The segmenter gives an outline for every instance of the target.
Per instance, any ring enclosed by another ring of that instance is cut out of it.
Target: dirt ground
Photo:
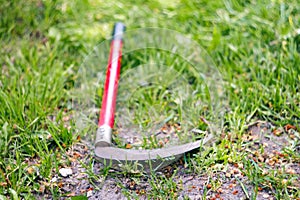
[[[149,175],[142,176],[137,179],[127,175],[118,174],[112,170],[104,179],[99,170],[103,168],[102,164],[95,161],[93,157],[92,148],[89,148],[87,144],[81,143],[76,143],[68,152],[68,159],[72,162],[64,167],[72,170],[72,172],[64,177],[60,174],[56,174],[51,181],[52,185],[58,187],[59,193],[66,195],[61,199],[67,199],[72,196],[82,195],[87,196],[89,200],[98,199],[128,199],[121,191],[125,189],[131,194],[135,195],[140,199],[147,199],[147,194],[151,193],[151,186],[149,183]],[[181,160],[173,165],[165,168],[158,172],[158,176],[172,177],[173,181],[178,185],[177,190],[177,195],[178,199],[202,199],[206,191],[206,199],[248,199],[247,195],[251,197],[253,189],[253,185],[245,175],[240,170],[244,167],[233,163],[228,165],[224,168],[211,174],[205,174],[187,173]],[[257,122],[249,126],[245,134],[246,139],[252,138],[256,139],[253,146],[249,148],[249,151],[255,151],[260,144],[264,144],[265,150],[265,158],[258,158],[270,163],[269,155],[277,152],[287,145],[290,138],[287,134],[274,134],[271,123],[261,123]],[[263,189],[257,193],[257,199],[261,200],[268,199],[275,199],[271,190]],[[294,163],[288,167],[297,174],[300,174],[300,163]],[[36,194],[40,198],[51,199],[53,198],[46,188],[45,193],[48,195]],[[293,187],[300,188],[300,177]],[[92,166],[92,171],[87,170],[84,165]],[[248,156],[255,159],[255,155],[249,152]],[[211,182],[218,182],[217,186],[210,185]],[[175,176],[171,176],[175,169],[177,172]]]

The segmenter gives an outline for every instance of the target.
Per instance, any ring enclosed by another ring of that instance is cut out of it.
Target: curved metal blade
[[[113,147],[99,147],[99,146],[95,148],[95,155],[97,159],[101,161],[105,164],[111,164],[111,168],[117,168],[123,164],[131,164],[136,162],[140,164],[140,168],[144,168],[144,170],[151,168],[154,170],[156,170],[168,165],[177,160],[185,153],[195,149],[200,148],[200,145],[205,143],[213,137],[207,137],[202,140],[197,141],[190,143],[185,144],[166,148],[162,148],[149,150],[142,150],[124,149]]]

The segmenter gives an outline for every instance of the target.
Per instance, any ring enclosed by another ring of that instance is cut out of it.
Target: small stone
[[[267,175],[268,173],[268,171],[264,169],[262,172],[262,175]]]
[[[224,175],[228,178],[232,177],[231,176],[231,173],[227,173]]]
[[[288,169],[286,169],[286,173],[291,174],[296,174],[295,170],[290,168]]]
[[[32,167],[28,167],[27,170],[27,171],[29,174],[33,174],[35,171],[34,167],[30,166]]]
[[[53,177],[50,182],[54,183],[57,182],[57,178],[55,177]]]
[[[164,146],[164,142],[161,140],[158,142],[159,146],[159,147],[163,147]]]
[[[294,134],[290,134],[289,136],[291,139],[295,139],[296,138]]]
[[[64,117],[61,119],[65,122],[70,120],[70,116],[64,116]]]
[[[58,172],[62,175],[60,176],[66,177],[72,174],[73,173],[71,168],[62,168],[58,170],[60,171]]]
[[[86,177],[87,175],[84,173],[79,173],[76,178],[78,179],[82,179]]]
[[[264,158],[261,156],[259,156],[258,159],[260,162],[264,162]]]
[[[40,185],[39,191],[40,193],[44,193],[45,189],[45,186],[44,185]]]
[[[272,159],[273,160],[269,160],[267,163],[271,166],[273,166],[275,163],[276,162]]]
[[[87,193],[87,197],[91,197],[93,194],[93,190],[89,190]]]
[[[263,198],[266,199],[270,196],[267,194],[263,194]]]
[[[288,181],[285,179],[284,179],[280,182],[284,185],[286,185]]]

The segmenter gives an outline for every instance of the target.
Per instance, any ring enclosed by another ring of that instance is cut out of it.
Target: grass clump
[[[185,171],[204,176],[207,171],[212,176],[221,172],[222,180],[213,185],[215,190],[206,189],[199,192],[201,196],[212,196],[232,175],[226,170],[235,165],[248,180],[248,186],[239,176],[238,183],[243,183],[243,190],[246,196],[255,199],[263,192],[268,192],[277,199],[299,199],[299,175],[293,171],[295,165],[299,164],[300,84],[300,38],[299,34],[300,8],[298,1],[248,1],[242,2],[234,0],[198,1],[181,0],[167,3],[159,0],[141,2],[131,1],[69,1],[65,0],[47,1],[33,0],[29,1],[2,1],[0,8],[0,39],[1,43],[0,60],[0,198],[23,199],[32,199],[39,195],[47,194],[54,198],[60,198],[64,195],[60,187],[51,182],[57,175],[60,168],[72,165],[66,152],[71,149],[79,134],[75,122],[71,120],[75,110],[72,106],[72,91],[78,82],[78,70],[86,57],[96,45],[108,38],[114,22],[125,21],[128,31],[145,27],[156,27],[172,29],[193,40],[204,48],[222,76],[222,89],[226,94],[226,105],[221,128],[212,146],[202,146],[203,150],[186,156],[184,161]],[[139,77],[126,77],[126,73],[130,74],[130,70],[144,70],[139,75],[147,73],[149,75],[137,90],[131,91],[128,101],[119,100],[118,105],[134,112],[123,119],[117,114],[117,123],[125,121],[132,123],[139,129],[147,130],[151,128],[156,130],[145,131],[145,141],[140,144],[144,148],[160,147],[158,138],[152,137],[149,145],[148,134],[167,125],[181,124],[182,132],[187,132],[194,128],[205,132],[209,127],[203,118],[210,123],[214,123],[212,114],[206,104],[196,104],[201,100],[210,101],[206,88],[201,87],[203,80],[197,80],[190,64],[183,57],[159,50],[148,50],[136,50],[123,56],[122,73],[124,81]],[[178,198],[183,190],[173,180],[177,177],[167,178],[152,173],[149,177],[149,183],[154,193],[142,192],[152,198]],[[259,125],[272,124],[259,133],[251,133],[249,124],[258,121],[265,121]],[[126,187],[121,190],[130,198],[139,198],[138,194],[134,194]],[[92,178],[94,165],[83,165]],[[170,69],[164,71],[166,79],[162,80],[155,76],[163,69]],[[188,93],[194,94],[184,99],[184,108],[178,100]],[[99,89],[95,104],[100,105],[101,89]],[[124,148],[125,143],[120,138],[116,138],[117,143]],[[126,91],[120,87],[120,95],[126,97]],[[109,169],[104,169],[104,178],[110,174]],[[94,179],[100,179],[100,175],[95,175]],[[265,153],[275,155],[268,157]],[[188,191],[184,196],[189,196]]]

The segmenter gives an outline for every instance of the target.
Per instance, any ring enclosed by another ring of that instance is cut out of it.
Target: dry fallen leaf
[[[159,146],[159,147],[163,147],[164,146],[164,142],[161,140],[158,142]]]
[[[79,134],[76,139],[78,140],[76,141],[81,141],[81,136]]]
[[[64,187],[63,186],[63,182],[60,182],[56,185],[60,188]]]
[[[274,135],[279,136],[283,133],[283,130],[281,129],[275,129],[272,131]]]
[[[288,181],[285,179],[284,179],[280,182],[284,185],[286,185]]]
[[[40,193],[44,193],[45,189],[45,185],[40,185],[39,191]]]
[[[6,187],[7,186],[7,182],[0,182],[0,186],[2,187]]]
[[[141,196],[142,195],[146,193],[145,189],[141,189],[140,192]]]
[[[260,162],[264,162],[264,158],[261,156],[259,156],[258,159]]]
[[[68,197],[72,197],[76,195],[75,192],[73,192],[65,195]]]
[[[35,169],[31,166],[27,168],[27,171],[29,174],[33,174],[35,171]]]
[[[79,152],[75,152],[74,151],[73,156],[75,159],[83,157],[82,156],[82,154],[78,153]]]
[[[296,130],[297,129],[296,126],[290,125],[292,124],[288,124],[284,126],[284,130],[287,132],[291,129]]]
[[[296,174],[295,170],[290,168],[288,169],[286,169],[286,173],[291,174]]]
[[[70,157],[68,157],[69,161],[71,162],[75,162],[76,160],[76,158]]]
[[[276,162],[272,159],[269,160],[269,159],[266,160],[267,164],[270,164],[268,165],[273,166],[275,163]]]
[[[238,193],[238,191],[236,190],[232,192],[233,195],[237,195]]]
[[[243,169],[244,167],[243,163],[238,163],[238,167],[239,169]]]
[[[296,138],[294,134],[290,134],[289,136],[291,139],[295,139]]]

